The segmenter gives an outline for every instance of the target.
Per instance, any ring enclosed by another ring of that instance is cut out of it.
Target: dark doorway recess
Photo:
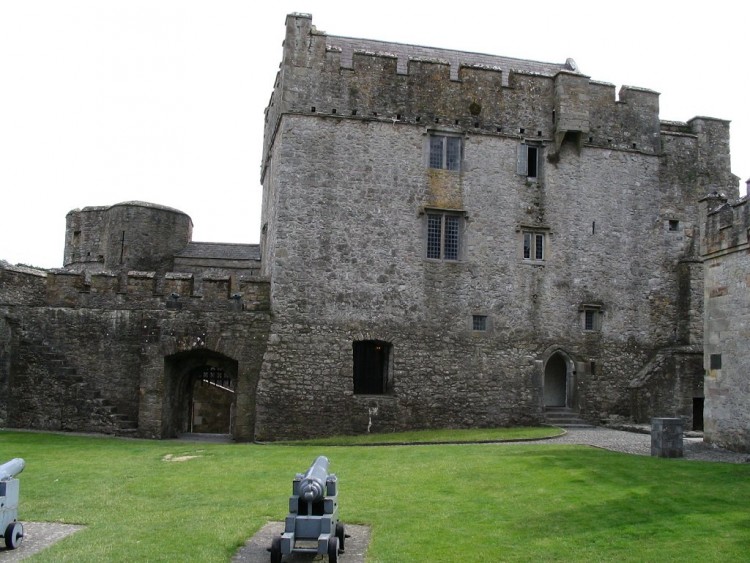
[[[236,385],[238,366],[236,361],[221,354],[207,350],[199,350],[172,355],[165,359],[165,368],[167,392],[164,414],[165,436],[174,436],[184,433],[228,434],[233,433],[236,401]]]
[[[354,383],[354,394],[383,394],[389,392],[389,379],[392,345],[388,342],[373,340],[357,341],[353,343]]]

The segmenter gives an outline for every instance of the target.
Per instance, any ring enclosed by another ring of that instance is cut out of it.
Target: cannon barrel
[[[308,502],[312,502],[323,498],[325,491],[326,483],[328,476],[329,459],[324,456],[319,456],[313,463],[304,475],[300,483],[299,494]]]
[[[15,458],[1,465],[0,466],[0,481],[8,480],[15,477],[17,475],[22,472],[25,466],[25,461],[21,458]]]

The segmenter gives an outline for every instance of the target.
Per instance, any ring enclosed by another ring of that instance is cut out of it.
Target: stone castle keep
[[[652,416],[681,416],[688,428],[706,425],[707,439],[747,449],[750,437],[727,439],[719,416],[730,407],[709,401],[720,385],[707,378],[704,399],[704,256],[713,261],[717,235],[706,236],[706,226],[738,196],[737,179],[730,171],[728,121],[698,116],[685,123],[659,121],[658,92],[592,81],[570,60],[557,64],[327,35],[315,29],[309,14],[288,15],[282,61],[267,111],[261,173],[263,195],[260,245],[194,243],[190,217],[174,209],[136,201],[72,211],[67,217],[64,268],[48,271],[6,265],[0,269],[0,425],[170,437],[181,432],[228,432],[241,441],[440,427],[479,427],[542,423],[550,410],[569,410],[594,423],[616,414],[645,422]]]

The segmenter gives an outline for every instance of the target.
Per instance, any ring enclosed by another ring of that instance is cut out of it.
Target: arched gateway
[[[238,370],[238,362],[219,353],[204,350],[198,350],[176,354],[165,358],[165,382],[167,387],[165,417],[168,436],[185,433],[233,434],[236,403],[236,385]]]

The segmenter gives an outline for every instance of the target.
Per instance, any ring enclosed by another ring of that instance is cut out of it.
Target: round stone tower
[[[66,215],[66,229],[64,267],[80,271],[146,271],[167,272],[173,268],[175,254],[186,246],[192,239],[192,219],[186,214],[176,209],[149,203],[133,201],[115,204],[109,207],[88,207],[71,211]]]

